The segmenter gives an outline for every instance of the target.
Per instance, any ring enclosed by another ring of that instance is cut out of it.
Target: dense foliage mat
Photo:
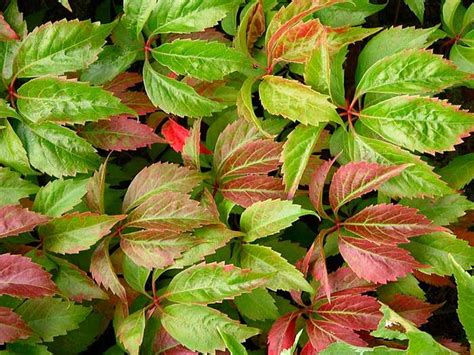
[[[474,85],[474,5],[466,6],[458,0],[445,0],[441,4],[420,0],[373,4],[366,0],[250,0],[198,0],[50,1],[47,8],[11,0],[0,15],[0,74],[1,78],[0,121],[0,340],[4,354],[185,354],[227,352],[231,354],[466,354],[474,343],[474,255],[472,186],[474,158],[469,137],[474,127],[472,92]]]

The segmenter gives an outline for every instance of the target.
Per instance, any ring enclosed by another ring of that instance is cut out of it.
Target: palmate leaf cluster
[[[30,28],[15,0],[11,0],[0,15],[1,97],[0,110],[0,341],[8,354],[61,354],[94,350],[114,333],[112,347],[100,350],[108,354],[232,353],[305,354],[438,354],[467,353],[474,341],[473,292],[472,203],[465,194],[474,175],[474,153],[452,154],[456,149],[463,152],[474,126],[473,113],[447,99],[472,86],[474,72],[473,43],[474,9],[456,0],[443,1],[438,26],[369,28],[364,20],[385,8],[364,0],[280,0],[124,0],[115,19],[107,23],[64,19]],[[425,331],[431,316],[443,310],[443,300],[429,303],[428,289],[457,288],[456,320],[465,331],[455,339]],[[424,14],[424,1],[404,1],[422,22]],[[59,1],[68,11],[74,10],[68,1]]]

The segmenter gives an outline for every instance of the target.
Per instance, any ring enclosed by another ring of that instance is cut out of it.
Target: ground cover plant
[[[3,1],[0,17],[1,98],[0,107],[0,350],[3,354],[189,354],[206,353],[253,354],[468,354],[474,344],[474,255],[472,186],[474,159],[472,151],[474,66],[474,5],[455,0],[412,0],[371,3],[367,0],[186,0],[20,1]]]

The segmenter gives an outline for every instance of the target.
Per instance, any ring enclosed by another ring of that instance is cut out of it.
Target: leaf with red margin
[[[342,225],[349,231],[354,233],[376,244],[388,244],[395,245],[401,243],[407,243],[411,237],[437,232],[448,231],[444,228],[433,224],[424,216],[418,213],[417,209],[400,205],[388,204],[380,204],[367,207],[355,215],[344,221]]]
[[[328,275],[328,282],[330,290],[332,297],[335,297],[347,295],[361,294],[367,292],[375,290],[377,286],[359,277],[348,267],[342,267],[337,270],[333,272]],[[319,289],[318,298],[324,297],[323,291]]]
[[[79,136],[83,137],[95,147],[110,151],[135,150],[139,148],[145,147],[155,143],[167,143],[163,139],[154,133],[153,129],[137,120],[123,117],[114,117],[109,120],[104,120],[88,124],[78,131]]]
[[[165,139],[168,144],[177,152],[182,152],[186,141],[191,133],[188,129],[180,125],[174,120],[170,119],[161,127],[161,132]],[[200,154],[211,154],[212,152],[207,149],[203,144],[200,144]]]
[[[296,322],[300,315],[298,312],[291,312],[276,320],[273,324],[269,332],[267,341],[268,345],[268,355],[279,355],[283,350],[288,349],[293,345],[296,335]]]
[[[19,40],[20,38],[18,35],[11,27],[7,22],[4,17],[0,12],[0,41],[4,41]]]
[[[417,262],[406,250],[390,245],[378,245],[367,240],[341,236],[339,239],[339,249],[342,256],[352,270],[360,277],[372,282],[384,284],[388,281],[396,281],[398,277],[402,277],[416,269],[425,266]]]
[[[312,173],[310,182],[309,187],[309,197],[311,202],[313,206],[316,210],[318,214],[326,219],[330,219],[324,209],[323,202],[323,195],[325,182],[332,166],[337,158],[337,157],[329,161],[326,161],[320,166]]]
[[[0,307],[0,345],[20,339],[26,339],[33,333],[27,324],[19,315],[15,313],[9,308],[4,307]]]
[[[188,349],[183,346],[173,338],[169,334],[163,327],[160,327],[154,338],[153,345],[153,354],[172,355],[197,355],[199,354]]]
[[[19,205],[7,205],[0,208],[0,238],[3,238],[16,235],[33,230],[37,225],[45,223],[50,220],[49,218],[40,214],[28,210]]]
[[[407,295],[400,294],[396,294],[390,302],[387,302],[387,305],[401,316],[406,319],[411,321],[418,327],[427,322],[429,317],[431,317],[432,313],[441,307],[442,307],[442,304],[431,304],[423,301],[416,297]]]
[[[382,317],[382,313],[380,311],[380,305],[377,300],[373,297],[362,295],[346,295],[330,299],[331,303],[324,304],[316,310],[317,314],[329,322],[333,322],[345,327],[356,330],[369,330],[376,329]]]
[[[137,73],[131,72],[124,72],[115,77],[114,79],[103,85],[103,89],[112,92],[114,95],[125,92],[128,89],[142,82],[143,80],[141,75]]]
[[[351,162],[340,167],[333,176],[329,192],[329,198],[331,207],[336,213],[342,205],[365,194],[375,190],[388,180],[398,175],[410,165],[406,164],[394,166],[385,166],[374,163],[369,163],[362,161],[360,162]]]
[[[241,206],[246,208],[255,203],[260,201],[264,201],[270,199],[280,199],[284,200],[286,196],[282,179],[269,176],[249,175],[234,179],[222,185],[219,190],[225,198]]]
[[[33,298],[53,295],[57,292],[57,288],[51,279],[51,275],[43,269],[37,264],[32,262],[30,258],[19,255],[3,254],[0,257],[0,295],[9,295],[14,297]]]
[[[306,321],[306,330],[312,346],[317,353],[321,351],[331,344],[337,341],[342,341],[357,346],[363,346],[367,345],[353,330],[348,327],[332,322],[324,320],[316,320],[312,318]]]

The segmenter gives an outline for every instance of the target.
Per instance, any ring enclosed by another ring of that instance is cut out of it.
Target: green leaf
[[[34,123],[39,123],[47,121],[65,123],[83,123],[89,121],[95,121],[108,118],[111,116],[128,113],[134,115],[135,112],[121,103],[119,99],[101,88],[97,87],[93,87],[86,83],[50,77],[34,79],[21,86],[18,92],[17,106],[21,114]]]
[[[140,351],[140,345],[142,344],[143,340],[146,322],[145,317],[145,309],[142,309],[130,315],[123,320],[117,330],[117,336],[120,341],[124,346],[128,353],[132,355],[138,355]]]
[[[474,307],[472,301],[474,298],[474,277],[469,275],[455,259],[455,258],[449,255],[449,261],[452,265],[453,274],[456,280],[458,296],[458,304],[457,313],[465,331],[471,347],[474,345]]]
[[[417,17],[421,24],[423,22],[425,8],[425,5],[424,0],[404,0],[405,3],[410,9]]]
[[[300,205],[294,204],[290,201],[274,200],[267,200],[265,201],[257,202],[253,204],[242,213],[240,223],[241,231],[245,233],[243,240],[247,242],[252,242],[258,239],[275,234],[288,227],[294,222],[298,220],[301,216],[310,214],[315,215],[313,211],[302,209]]]
[[[163,326],[171,336],[190,350],[197,351],[204,353],[210,353],[216,350],[225,350],[225,345],[219,334],[218,329],[234,337],[239,343],[246,339],[259,333],[258,329],[245,326],[240,324],[236,321],[229,318],[224,314],[216,310],[200,305],[176,304],[165,307],[162,314],[161,319]]]
[[[246,244],[242,246],[240,257],[241,257],[241,267],[249,268],[256,272],[265,273],[276,273],[267,283],[267,287],[275,291],[279,289],[288,291],[293,290],[301,290],[309,292],[313,292],[312,288],[308,283],[303,276],[294,266],[290,264],[278,253],[268,247]]]
[[[474,47],[468,47],[457,44],[452,46],[449,56],[449,59],[453,61],[453,63],[457,65],[460,70],[470,73],[474,73]]]
[[[27,154],[20,139],[15,132],[7,119],[3,118],[0,118],[0,126],[5,127],[0,130],[0,164],[10,167],[25,175],[36,174],[31,168],[28,159]]]
[[[469,183],[474,179],[474,153],[470,153],[464,155],[456,156],[444,167],[438,171],[438,172],[442,177],[452,188],[457,189],[461,189]]]
[[[447,0],[443,3],[442,10],[442,17],[444,28],[448,30],[453,37],[459,34],[458,31],[462,24],[462,20],[465,10],[461,0]]]
[[[221,337],[224,342],[225,346],[229,351],[231,355],[247,355],[247,352],[244,346],[231,335],[227,333],[222,331],[218,328],[217,329]]]
[[[148,21],[147,26],[153,34],[162,33],[181,33],[198,32],[216,25],[218,21],[225,17],[227,13],[240,4],[242,0],[209,0],[205,1],[197,0],[177,0],[173,1],[159,1],[153,11]]]
[[[78,328],[80,323],[87,317],[92,308],[80,306],[57,298],[43,297],[45,298],[31,299],[26,301],[15,310],[28,324],[35,333],[45,341],[52,341],[55,336],[64,335],[69,331]]]
[[[283,176],[283,180],[285,184],[285,190],[288,194],[288,197],[292,199],[298,187],[307,166],[309,160],[314,150],[316,144],[325,126],[324,123],[316,126],[310,126],[298,125],[288,136],[283,148],[282,160],[283,160],[282,170]]]
[[[0,207],[6,205],[15,204],[21,199],[27,197],[32,194],[38,191],[38,186],[29,181],[21,179],[20,174],[7,168],[0,167]]]
[[[23,41],[16,57],[14,65],[16,78],[27,78],[51,74],[54,75],[60,75],[65,73],[83,69],[96,60],[101,48],[105,42],[105,38],[109,35],[116,23],[102,25],[88,21],[82,21],[74,20],[70,21],[63,20],[53,23],[47,23],[33,30]]]
[[[1,99],[0,100],[0,118],[6,118],[10,117],[15,118],[19,118],[19,116],[16,112],[5,100]]]
[[[247,318],[254,320],[259,320],[263,321],[268,319],[275,320],[279,317],[278,309],[273,298],[266,289],[262,288],[258,288],[249,293],[240,295],[233,300],[240,314]]]
[[[88,179],[69,179],[67,180],[60,179],[50,182],[39,190],[35,198],[33,206],[33,210],[47,216],[58,217],[64,213],[69,211],[81,202],[82,197],[86,194],[87,189]]]
[[[396,294],[400,294],[412,296],[419,298],[421,300],[426,301],[425,293],[421,287],[419,282],[412,274],[408,274],[406,277],[400,278],[396,281],[387,283],[386,285],[382,285],[378,287],[377,292],[381,300],[383,301],[392,299]]]
[[[213,112],[217,112],[223,109],[223,105],[199,95],[193,88],[186,84],[177,80],[169,78],[155,71],[148,62],[145,62],[143,73],[145,88],[148,95],[153,104],[168,113],[175,114],[179,116],[200,117],[210,116]]]
[[[368,0],[351,0],[353,1],[340,3],[324,9],[320,10],[316,14],[323,24],[333,27],[350,26],[356,26],[365,23],[365,18],[382,10],[387,4],[373,4]]]
[[[151,271],[148,269],[140,266],[136,264],[126,255],[124,255],[122,263],[123,275],[127,283],[135,290],[142,293],[145,291],[145,287]]]
[[[454,65],[440,56],[436,55],[424,50],[405,50],[382,59],[375,63],[365,72],[356,89],[355,97],[359,97],[368,92],[394,94],[412,94],[435,93],[461,82],[467,78],[466,74],[456,69]]]
[[[65,8],[71,12],[72,12],[72,9],[70,5],[68,0],[58,0],[59,3]]]
[[[112,216],[94,214],[89,212],[82,213],[74,213],[55,219],[48,223],[41,226],[38,230],[44,241],[44,248],[56,253],[65,254],[73,254],[89,248],[102,238],[109,233],[111,228],[119,221],[126,217],[124,215]]]
[[[173,278],[166,291],[167,299],[173,302],[180,303],[189,303],[204,304],[220,302],[226,299],[231,299],[243,293],[247,293],[263,285],[267,282],[269,275],[241,269],[233,265],[226,265],[223,263],[214,263],[210,264],[202,264],[186,269]]]
[[[203,40],[195,40],[179,39],[170,43],[166,43],[152,50],[152,54],[157,62],[167,67],[172,71],[178,74],[191,76],[201,80],[210,81],[223,79],[226,75],[244,68],[248,63],[245,57],[238,51],[220,42],[210,42]]]
[[[442,276],[449,275],[453,272],[453,268],[448,256],[450,254],[463,269],[471,269],[474,264],[474,248],[470,246],[466,240],[458,239],[453,235],[448,233],[440,232],[413,238],[410,239],[410,243],[403,246],[406,249],[421,263],[430,267],[421,269],[424,273],[434,273]]]
[[[336,107],[328,101],[328,96],[319,93],[313,90],[309,87],[297,81],[269,75],[264,77],[259,87],[260,98],[263,106],[269,113],[282,116],[293,121],[298,121],[305,125],[311,125],[316,126],[323,122],[340,122],[341,120],[335,109]]]
[[[388,141],[413,151],[434,153],[453,149],[454,145],[462,142],[461,138],[469,135],[470,131],[474,129],[474,120],[471,114],[452,105],[445,101],[422,97],[402,96],[392,98],[381,102],[364,109],[360,112],[360,121],[367,127]]]
[[[123,19],[124,24],[134,35],[138,37],[146,23],[151,13],[156,5],[157,0],[124,0],[124,15]]]
[[[337,342],[332,344],[322,351],[321,350],[320,355],[330,355],[351,354],[355,355],[357,354],[366,355],[370,354],[377,355],[388,355],[395,354],[404,355],[406,354],[405,350],[391,348],[384,346],[377,346],[372,348],[368,347],[360,347],[341,342]]]
[[[78,173],[84,173],[90,170],[94,170],[99,166],[100,160],[92,146],[69,129],[52,123],[44,123],[42,124],[29,126],[21,123],[18,128],[18,134],[25,147],[32,166],[45,173],[56,177],[67,176],[74,176]]]

